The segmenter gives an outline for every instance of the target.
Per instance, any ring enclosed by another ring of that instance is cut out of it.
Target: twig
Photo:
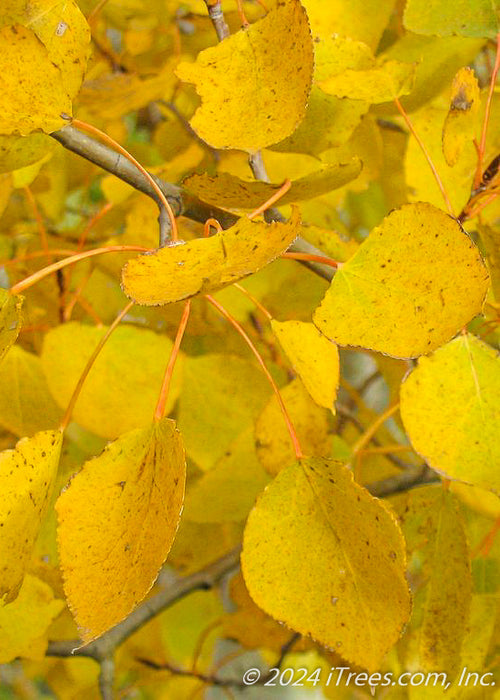
[[[371,484],[365,484],[365,488],[374,496],[380,498],[406,491],[419,486],[439,482],[440,478],[437,473],[425,465],[423,469],[421,467],[416,470],[408,470],[394,476]]]
[[[110,656],[102,659],[100,662],[99,687],[103,700],[113,700],[113,687],[115,671],[115,666],[114,659]]]
[[[245,688],[248,687],[243,680],[235,678],[222,678],[215,673],[211,674],[204,674],[195,670],[183,669],[175,666],[167,662],[161,664],[148,659],[137,657],[136,660],[145,665],[156,670],[166,670],[170,672],[174,675],[195,678],[206,684],[221,687]],[[282,646],[279,658],[271,668],[280,668],[286,656],[294,645],[301,635],[295,632],[286,643]],[[268,681],[271,677],[271,669],[259,678],[254,685],[262,685]]]
[[[214,26],[219,42],[230,36],[230,31],[224,17],[221,4],[221,0],[204,0],[207,7],[208,14]]]

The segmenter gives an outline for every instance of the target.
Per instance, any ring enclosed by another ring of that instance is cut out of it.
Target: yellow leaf
[[[179,426],[184,438],[187,453],[201,469],[208,470],[222,458],[231,442],[253,424],[265,405],[271,390],[266,378],[256,364],[233,355],[213,354],[206,354],[198,357],[186,357],[184,367],[183,386],[179,401]]]
[[[372,498],[366,490],[354,483],[351,472],[340,464],[326,459],[307,458],[284,469],[266,489],[250,514],[245,531],[242,556],[242,572],[251,597],[265,611],[294,630],[310,636],[322,644],[332,648],[348,661],[372,670],[377,669],[386,653],[398,639],[410,613],[410,597],[405,577],[405,559],[404,542],[395,517],[382,502]]]
[[[41,660],[44,656],[48,644],[47,631],[52,622],[64,607],[64,601],[55,599],[52,590],[48,585],[37,578],[28,574],[26,577],[16,600],[0,609],[0,663],[4,664],[12,661],[18,657]]]
[[[388,60],[368,70],[345,70],[325,80],[320,81],[318,85],[325,93],[342,98],[358,99],[372,104],[376,104],[391,101],[400,96],[409,94],[413,86],[416,67],[415,65],[392,60]]]
[[[230,582],[230,589],[231,599],[237,607],[236,611],[224,615],[222,619],[222,632],[223,636],[232,640],[236,640],[247,649],[259,649],[263,647],[270,649],[279,654],[282,648],[290,640],[290,632],[271,617],[262,611],[252,600],[245,585],[242,575],[238,573]],[[301,645],[307,644],[309,640],[304,640]],[[295,651],[299,645],[294,646]]]
[[[500,493],[500,476],[497,466],[500,459],[500,410],[498,404],[498,397],[500,389],[500,360],[496,351],[470,334],[460,336],[426,358],[421,358],[416,369],[408,375],[401,388],[401,416],[405,428],[415,450],[427,460],[430,466],[448,477]]]
[[[409,555],[416,551],[417,560],[422,569],[418,569],[416,576],[422,588],[422,614],[415,616],[414,622],[420,621],[417,636],[419,666],[422,670],[445,672],[451,678],[459,671],[461,642],[464,637],[471,599],[472,585],[469,554],[464,525],[455,496],[439,487],[429,486],[414,490],[401,498],[399,509],[402,529],[407,541]],[[424,579],[425,587],[421,584]]]
[[[364,42],[375,51],[383,32],[388,23],[395,4],[394,0],[329,0],[327,9],[323,0],[303,0],[303,4],[306,9],[312,29],[313,36],[328,39],[333,34]]]
[[[140,256],[128,262],[122,272],[122,288],[129,298],[142,305],[160,305],[174,302],[200,294],[210,293],[235,282],[259,270],[285,251],[300,232],[300,214],[295,208],[287,223],[274,223],[254,222],[245,217],[229,228],[208,238],[199,238],[192,241],[174,244]]]
[[[498,31],[498,11],[495,7],[497,3],[490,0],[408,0],[404,14],[404,26],[409,30],[419,34],[445,36],[457,34],[462,36],[495,38]]]
[[[253,431],[250,427],[232,442],[217,463],[188,489],[183,517],[194,522],[202,523],[209,522],[234,522],[243,521],[247,516],[257,497],[269,480],[256,456],[253,435]]]
[[[485,253],[490,274],[492,291],[496,302],[500,304],[500,233],[497,227],[490,226],[486,223],[480,222],[478,228]]]
[[[222,172],[210,177],[207,173],[191,175],[183,181],[183,186],[199,198],[206,202],[230,209],[237,208],[254,209],[271,197],[282,186],[261,182],[248,182],[228,173]],[[353,158],[350,162],[326,165],[323,169],[292,182],[290,190],[281,197],[279,201],[280,205],[311,199],[341,187],[345,184],[358,176],[362,168],[362,162],[357,158]]]
[[[80,88],[85,71],[87,59],[90,48],[90,29],[83,14],[74,0],[7,0],[6,5],[2,4],[2,19],[4,24],[20,24],[32,30],[48,51],[50,62],[60,69],[66,91],[71,100],[76,96]]]
[[[492,492],[484,489],[457,481],[452,481],[449,486],[449,490],[453,493],[469,508],[487,517],[494,519],[500,518],[500,498]]]
[[[59,554],[67,599],[85,642],[92,640],[126,617],[150,590],[170,550],[178,525],[184,496],[185,462],[181,439],[173,421],[164,419],[151,427],[126,433],[105,448],[101,455],[86,463],[57,501]]]
[[[36,133],[26,137],[0,135],[0,172],[10,172],[30,165],[38,161],[53,150],[57,143],[44,134]]]
[[[0,579],[0,595],[6,603],[14,600],[18,593],[51,493],[57,470],[62,442],[62,434],[59,430],[40,432],[31,437],[20,440],[14,449],[0,452],[0,520],[1,524],[0,557],[2,568]]]
[[[294,369],[300,377],[306,389],[317,404],[334,411],[334,403],[337,393],[339,378],[339,359],[337,347],[320,334],[313,324],[292,320],[281,323],[273,319],[271,326]]]
[[[169,564],[184,575],[199,571],[211,563],[225,555],[241,544],[242,528],[241,523],[209,523],[197,524],[183,518],[169,558]]]
[[[18,436],[31,435],[41,430],[55,428],[59,425],[62,413],[50,394],[46,379],[44,375],[39,357],[18,346],[13,346],[0,365],[0,425],[11,432]]]
[[[123,324],[115,330],[97,358],[83,387],[73,413],[74,419],[84,427],[104,437],[113,439],[122,433],[148,425],[152,418],[166,365],[172,348],[172,343],[168,337],[157,334],[150,330]],[[70,322],[52,329],[45,334],[41,358],[43,367],[51,393],[62,408],[66,407],[86,363],[106,329]],[[166,409],[170,411],[179,395],[181,362],[175,373]]]
[[[200,52],[194,64],[181,63],[175,72],[182,81],[194,83],[203,103],[189,122],[199,136],[215,148],[234,148],[253,152],[282,140],[291,134],[304,116],[313,74],[313,45],[306,13],[298,0],[285,0],[268,12],[266,16],[249,27],[238,32],[217,45]]]
[[[443,153],[448,166],[454,166],[457,162],[464,146],[467,141],[472,141],[475,136],[478,123],[480,100],[479,84],[472,69],[468,67],[460,69],[453,79],[450,108],[443,126]]]
[[[21,310],[24,298],[21,296],[13,296],[4,289],[0,287],[0,360],[3,358],[10,347],[16,340],[20,331],[22,321]]]
[[[434,103],[426,106],[411,116],[412,122],[415,130],[424,144],[440,176],[449,198],[454,212],[460,212],[463,207],[469,199],[471,188],[471,175],[476,167],[477,153],[472,142],[465,143],[459,159],[455,166],[451,167],[446,163],[443,153],[442,144],[442,126],[447,114],[447,110],[439,107]],[[410,201],[425,201],[439,207],[443,207],[443,197],[434,177],[429,176],[429,165],[418,144],[414,138],[409,138],[405,159],[405,169]]]
[[[357,241],[338,231],[309,224],[303,227],[302,236],[310,243],[320,250],[326,255],[339,262],[344,262],[348,259],[353,256],[359,246]]]
[[[109,73],[91,81],[86,81],[79,95],[78,103],[86,108],[90,114],[101,119],[108,120],[118,119],[128,113],[146,106],[150,103],[160,99],[169,100],[174,87],[177,82],[173,70],[177,59],[169,61],[155,76],[142,78],[144,77],[128,73],[124,74]]]
[[[52,63],[49,53],[32,30],[19,25],[5,26],[0,29],[0,132],[4,134],[14,134],[27,135],[34,130],[42,130],[49,133],[63,127],[67,123],[60,115],[64,113],[71,115],[71,102],[64,85],[60,69]]]
[[[329,411],[317,405],[311,398],[300,379],[296,378],[289,384],[280,390],[281,395],[303,450],[307,454],[319,457],[326,457],[331,455],[332,442],[332,431],[329,421]],[[289,432],[286,426],[282,412],[275,395],[272,395],[268,403],[255,423],[255,435],[258,458],[268,473],[274,475],[290,464],[296,459]]]
[[[401,358],[409,358],[428,353],[448,341],[476,315],[480,313],[488,287],[489,277],[478,249],[456,220],[430,204],[424,202],[404,206],[388,215],[379,227],[375,228],[350,260],[338,270],[332,283],[314,317],[314,322],[325,335],[341,345],[361,346]]]

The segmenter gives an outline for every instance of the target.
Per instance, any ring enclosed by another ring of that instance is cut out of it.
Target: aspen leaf
[[[290,320],[281,323],[273,319],[271,323],[273,330],[286,354],[310,395],[318,405],[334,411],[334,402],[336,398],[339,380],[339,359],[337,347],[318,332],[313,324]]]
[[[187,453],[201,469],[207,470],[214,466],[223,456],[237,436],[251,426],[262,410],[270,394],[270,387],[265,377],[256,364],[233,355],[207,354],[203,356],[186,358],[184,368],[183,387],[179,400],[179,426],[183,436]]]
[[[359,99],[374,104],[391,101],[396,98],[410,93],[412,88],[415,75],[416,66],[412,64],[407,64],[392,60],[388,60],[370,69],[362,70],[346,70],[325,80],[318,81],[319,88],[328,94],[341,98]]]
[[[376,49],[383,32],[387,25],[395,4],[394,0],[330,0],[326,12],[324,0],[304,0],[303,4],[307,12],[314,37],[327,38],[334,34],[364,42],[370,46],[372,50]]]
[[[180,63],[176,72],[180,79],[194,84],[203,102],[189,122],[198,135],[213,147],[219,149],[232,148],[254,152],[282,140],[291,134],[304,116],[313,74],[313,45],[306,13],[298,0],[283,0],[262,19],[245,29],[241,30],[217,45],[200,52],[194,64]]]
[[[22,321],[21,310],[24,298],[21,296],[14,296],[10,294],[4,289],[0,287],[0,360],[2,359],[10,347],[16,340],[20,331]]]
[[[64,607],[64,601],[55,599],[53,592],[49,585],[38,578],[27,573],[17,599],[0,609],[0,663],[5,664],[19,657],[39,660],[43,658],[48,644],[47,631],[53,620],[57,617]]]
[[[500,493],[500,477],[497,466],[500,459],[500,443],[498,439],[500,428],[500,411],[498,407],[498,397],[500,389],[500,360],[496,351],[468,333],[458,337],[428,357],[420,359],[417,368],[411,372],[401,386],[401,418],[414,449],[426,459],[431,467],[448,477]]]
[[[251,512],[246,525],[241,559],[243,575],[251,597],[263,610],[292,629],[332,648],[348,661],[372,670],[377,669],[386,653],[397,640],[410,614],[410,598],[405,576],[404,542],[395,518],[386,506],[353,481],[352,473],[339,463],[324,459],[307,458],[286,468],[268,485]]]
[[[399,358],[409,358],[428,353],[448,341],[481,310],[488,286],[489,277],[478,249],[456,220],[430,204],[423,202],[404,206],[390,213],[379,226],[374,229],[352,258],[339,269],[322,303],[314,315],[314,322],[325,335],[341,345],[361,346]]]
[[[181,439],[173,421],[164,419],[150,427],[126,433],[107,446],[101,454],[86,463],[57,501],[59,551],[66,595],[84,642],[92,640],[123,619],[146,596],[169,552],[178,526],[184,496],[185,462]]]
[[[261,182],[248,182],[228,173],[221,172],[212,177],[205,173],[191,175],[183,181],[183,186],[205,202],[228,208],[241,208],[254,209],[273,195],[282,186]],[[358,158],[353,158],[350,162],[328,165],[323,169],[292,182],[290,190],[281,197],[279,201],[280,205],[311,199],[341,187],[358,176],[362,168],[362,164]]]
[[[74,419],[84,427],[103,437],[114,439],[120,434],[149,424],[154,411],[167,361],[173,345],[168,337],[157,334],[150,330],[123,324],[115,330],[97,358],[82,389],[73,412]],[[51,393],[62,408],[66,407],[87,361],[107,329],[71,322],[59,326],[46,332],[41,357],[42,365]],[[180,387],[180,364],[175,372],[166,408],[167,413],[171,410],[179,393]]]
[[[71,100],[76,96],[80,88],[85,71],[90,40],[90,29],[84,16],[74,0],[11,0],[7,0],[6,6],[2,6],[2,16],[3,24],[20,24],[32,30],[48,51],[50,61],[60,69],[66,91]]]
[[[396,509],[401,513],[400,522],[411,554],[416,549],[423,570],[418,572],[422,588],[422,613],[418,635],[418,648],[419,666],[422,670],[446,672],[451,678],[459,670],[461,641],[464,637],[471,599],[472,585],[468,546],[464,525],[455,496],[439,487],[431,486],[417,489],[400,499],[400,506]]]
[[[329,421],[329,411],[317,405],[311,398],[300,379],[296,378],[289,384],[280,390],[281,395],[290,417],[302,447],[308,454],[319,457],[330,457],[332,448],[332,431]],[[296,459],[289,432],[283,419],[283,414],[275,395],[272,395],[263,411],[255,423],[255,434],[257,453],[259,460],[268,473],[275,475],[282,469],[290,464]]]
[[[39,357],[15,345],[10,350],[0,365],[0,425],[11,432],[20,437],[46,429],[56,428],[59,424],[62,416],[62,412],[55,402],[49,390]]]
[[[55,141],[43,134],[35,133],[25,137],[17,136],[0,135],[0,172],[10,172],[32,164],[38,161],[53,150],[56,145]]]
[[[456,35],[471,37],[486,37],[494,39],[498,31],[498,10],[496,0],[408,0],[403,17],[404,26],[409,30],[418,34],[445,36]]]
[[[255,604],[249,594],[240,572],[231,579],[230,586],[230,593],[232,601],[237,607],[236,611],[224,615],[222,619],[223,635],[231,640],[237,640],[247,649],[258,649],[262,647],[272,650],[279,654],[282,648],[290,640],[290,632],[262,610]]]
[[[15,599],[19,591],[32,550],[36,538],[50,497],[58,466],[63,434],[59,430],[39,432],[30,438],[24,438],[17,443],[15,449],[0,452],[0,520],[1,524],[0,553],[2,568],[0,579],[0,596],[8,603]]]
[[[452,83],[452,91],[450,108],[443,127],[443,153],[446,161],[449,166],[455,165],[466,142],[474,139],[478,122],[480,99],[479,84],[471,68],[467,67],[459,70]]]
[[[246,518],[258,495],[270,480],[257,458],[253,436],[253,430],[249,428],[232,442],[217,463],[188,489],[183,517],[194,522],[235,522],[242,521]]]
[[[129,261],[122,270],[122,287],[126,295],[137,303],[145,305],[160,305],[174,302],[200,294],[210,293],[229,285],[259,270],[284,252],[298,235],[300,228],[300,214],[296,208],[287,223],[274,223],[254,222],[245,217],[226,230],[207,238],[201,238],[164,247],[152,253],[147,253]]]
[[[60,69],[52,63],[48,51],[32,30],[18,24],[11,26],[5,26],[0,29],[0,133],[27,135],[34,130],[42,130],[49,133],[62,127],[66,122],[60,115],[64,113],[71,114],[71,102],[63,83]]]
[[[500,517],[500,498],[493,492],[461,482],[453,481],[449,485],[449,490],[453,493],[469,508],[489,518],[496,519]]]

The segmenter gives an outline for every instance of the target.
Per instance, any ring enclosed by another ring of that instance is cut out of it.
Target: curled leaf
[[[210,293],[233,283],[259,270],[285,251],[297,236],[300,229],[300,214],[295,208],[288,222],[267,224],[242,218],[229,229],[208,238],[201,238],[164,247],[152,253],[147,253],[128,262],[122,270],[122,288],[129,298],[142,305],[161,305],[171,303],[200,294]]]

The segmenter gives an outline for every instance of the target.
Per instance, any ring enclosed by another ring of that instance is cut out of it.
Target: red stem
[[[276,396],[286,424],[293,446],[298,461],[304,457],[298,437],[278,388],[275,382],[265,364],[263,359],[250,338],[241,326],[229,313],[225,308],[209,295],[204,296],[219,312],[231,324],[244,340],[252,351],[265,375],[271,385]]]
[[[497,75],[500,68],[500,32],[496,37],[497,45],[495,63],[492,71],[484,118],[483,122],[480,142],[478,150],[478,160],[473,185],[473,189],[476,190],[480,184],[482,176],[483,160],[485,152],[486,140],[489,122],[492,101]]]
[[[170,387],[172,375],[174,370],[180,347],[188,321],[190,313],[190,299],[185,304],[183,314],[181,318],[174,343],[164,377],[154,415],[154,420],[158,421],[162,419],[165,413],[165,409]]]

